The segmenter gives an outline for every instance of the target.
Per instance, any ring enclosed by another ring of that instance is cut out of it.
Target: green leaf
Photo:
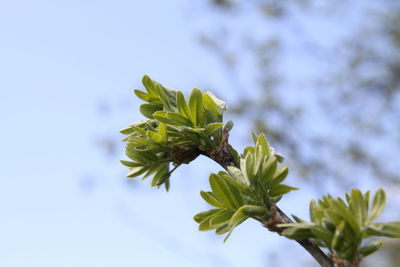
[[[146,138],[147,139],[139,138],[135,138],[131,136],[127,139],[127,147],[131,147],[138,150],[149,150],[152,145],[153,147],[154,143],[155,142],[147,138],[148,137],[150,136],[146,134]],[[140,153],[139,151],[138,153]],[[139,149],[140,148],[142,149]]]
[[[251,193],[248,187],[232,178],[228,173],[222,171],[217,174],[225,181],[225,182],[233,188],[236,189],[235,193],[236,193],[235,197],[240,204],[241,206],[243,204],[243,200],[242,197],[239,192],[249,196]]]
[[[209,92],[205,93],[209,96],[218,107],[219,109],[219,113],[222,114],[225,110],[226,112],[226,103],[223,101],[217,98],[213,93]]]
[[[379,249],[382,246],[383,242],[382,240],[375,240],[360,249],[360,254],[364,257],[365,257],[373,253]]]
[[[204,134],[209,135],[213,134],[216,131],[220,129],[223,125],[223,123],[219,123],[220,122],[216,123],[211,123],[207,125],[205,129]]]
[[[240,194],[237,190],[237,189],[228,184],[223,178],[215,174],[211,174],[210,177],[210,184],[213,192],[215,196],[220,202],[224,204],[225,207],[229,209],[234,210],[239,207],[241,203],[238,199],[238,195],[240,195]]]
[[[357,222],[360,228],[363,228],[366,222],[368,214],[366,213],[364,208],[365,204],[364,203],[364,199],[363,195],[360,191],[356,189],[352,189],[351,194],[351,202],[349,206],[352,212],[356,217]]]
[[[209,111],[214,119],[214,121],[219,121],[221,116],[220,115],[219,109],[217,105],[213,100],[208,93],[203,93],[202,95],[202,99],[205,110],[206,109]]]
[[[252,130],[251,135],[253,142],[253,144],[256,145],[258,137],[257,136],[255,132],[253,131]]]
[[[379,189],[375,194],[369,218],[368,217],[368,221],[369,223],[375,220],[380,215],[384,208],[386,203],[386,199],[385,192],[381,189]]]
[[[284,156],[278,153],[275,153],[275,157],[277,158],[278,162],[282,163],[284,160],[285,159]]]
[[[161,84],[158,84],[157,87],[161,88],[164,93],[164,94],[168,100],[169,106],[170,107],[169,111],[176,112],[178,112],[176,100],[177,100],[176,97],[177,91],[175,90],[170,89],[165,87]]]
[[[162,110],[162,105],[156,104],[142,104],[140,107],[140,112],[146,117],[150,119],[153,119],[153,114],[158,111]]]
[[[147,131],[147,134],[149,138],[152,138],[150,139],[154,141],[154,142],[159,144],[162,143],[162,139],[163,139],[161,135],[155,132],[151,131]]]
[[[227,232],[231,231],[231,227],[227,224],[223,225],[217,228],[216,230],[216,234],[220,235],[223,234],[227,233]]]
[[[298,188],[289,186],[288,185],[280,184],[275,186],[270,190],[269,195],[271,197],[275,197],[286,194],[291,191],[294,190],[298,190]]]
[[[261,171],[261,181],[267,186],[269,186],[273,180],[274,174],[277,168],[277,160],[275,156],[271,156],[267,158],[266,159],[262,164]]]
[[[228,227],[231,229],[224,239],[223,242],[225,243],[228,239],[232,233],[233,231],[232,227],[231,226],[230,227],[228,223]]]
[[[314,227],[310,228],[311,233],[317,238],[315,239],[319,239],[324,242],[325,242],[326,245],[329,246],[331,242],[333,237],[333,233],[331,233],[328,229],[321,227],[323,226],[315,225]]]
[[[234,213],[233,211],[227,210],[214,216],[210,219],[209,224],[212,225],[213,228],[215,228],[228,224],[231,219],[231,218]]]
[[[321,220],[322,218],[322,214],[319,214],[318,211],[318,207],[315,200],[311,200],[309,208],[310,217],[311,221],[315,223]]]
[[[331,248],[335,250],[336,251],[339,249],[342,244],[343,239],[344,235],[344,231],[346,224],[346,223],[343,219],[338,226],[337,226],[332,239],[331,244]]]
[[[170,173],[168,171],[166,172],[161,176],[160,177],[157,181],[156,186],[158,186],[158,187],[166,183],[168,183],[166,186],[166,190],[168,191],[169,187],[169,183],[168,182],[170,177]]]
[[[174,120],[173,120],[169,118],[168,119],[167,112],[163,111],[158,111],[153,114],[153,117],[160,122],[165,123],[171,125],[176,125],[178,124],[178,126],[182,124],[176,123]]]
[[[243,222],[247,219],[250,218],[245,214],[244,210],[244,206],[243,206],[236,210],[236,211],[233,215],[231,219],[230,220],[229,225],[233,228],[237,226]]]
[[[228,166],[227,168],[231,176],[236,179],[236,180],[244,185],[248,186],[250,185],[250,181],[248,180],[247,176],[245,177],[240,169],[232,166]]]
[[[181,93],[183,92],[178,91],[177,94],[177,104],[179,113],[183,116],[184,116],[189,119],[191,118],[191,116],[190,112],[189,107],[186,102],[183,94]]]
[[[297,216],[292,214],[291,216],[292,216],[295,221],[295,222],[300,223],[306,223],[306,221]]]
[[[367,191],[364,195],[364,214],[366,214],[366,224],[368,223],[369,217],[368,219],[369,207],[370,195],[370,191]]]
[[[243,207],[242,205],[243,211],[247,216],[251,217],[260,216],[264,216],[266,213],[266,208],[262,206],[252,205],[244,205]]]
[[[217,228],[221,225],[211,224],[211,220],[220,214],[222,212],[221,210],[215,214],[212,215],[203,220],[199,225],[199,231],[207,231]]]
[[[224,129],[225,130],[228,132],[230,132],[232,129],[234,125],[234,123],[230,120],[225,124]]]
[[[202,94],[200,90],[196,88],[192,90],[192,91],[189,98],[189,107],[192,121],[195,126],[199,127],[203,127],[203,111]]]
[[[120,133],[122,134],[129,135],[127,134],[132,134],[134,131],[134,129],[130,126],[127,127],[122,129],[121,128]]]
[[[208,203],[213,206],[220,208],[224,208],[224,206],[221,202],[216,199],[212,192],[208,192],[202,191],[200,193],[202,198]]]
[[[207,218],[218,213],[222,211],[221,209],[212,209],[202,212],[199,213],[195,215],[193,219],[198,223],[200,223]]]
[[[158,186],[162,184],[161,181],[164,182],[169,178],[168,168],[169,170],[168,164],[165,164],[163,168],[161,168],[153,178],[151,182],[151,186]]]
[[[277,226],[282,228],[289,227],[282,231],[281,235],[293,240],[301,240],[311,238],[313,237],[311,230],[314,226],[313,224],[307,223],[292,223],[290,224],[278,224]]]
[[[146,137],[147,135],[146,136],[146,131],[143,129],[134,125],[130,126],[133,128],[135,132],[139,133],[142,137]]]
[[[281,183],[285,180],[288,174],[288,167],[286,166],[282,166],[276,170],[272,181],[271,186],[272,187]]]
[[[169,99],[168,99],[162,86],[160,86],[162,85],[157,83],[156,86],[157,91],[159,96],[159,98],[164,108],[164,110],[166,110],[170,111],[172,107],[171,106]]]
[[[160,165],[155,165],[149,168],[149,170],[147,172],[141,179],[142,180],[146,179],[148,177],[154,173],[158,173],[159,171],[165,167],[164,164],[158,164]]]
[[[148,76],[146,75],[144,75],[142,79],[142,83],[146,89],[149,93],[149,94],[153,96],[157,96],[157,90],[156,90],[154,81]]]
[[[263,155],[269,155],[270,153],[269,144],[264,134],[260,134],[257,139],[257,141],[256,146],[260,146],[262,147]]]
[[[355,235],[358,236],[360,235],[361,229],[358,225],[356,219],[355,220],[355,215],[351,214],[343,202],[338,200],[330,199],[329,202],[330,207],[331,207],[336,214],[340,216],[347,221],[353,230]]]
[[[390,223],[374,223],[369,225],[366,232],[371,236],[384,236],[394,238],[400,238],[400,222],[392,222]]]
[[[245,170],[248,178],[250,181],[254,180],[255,171],[254,168],[254,157],[252,153],[248,153],[245,158],[245,164],[242,168],[242,170]]]
[[[162,123],[159,124],[158,133],[159,135],[161,140],[159,141],[163,144],[166,144],[167,142],[167,129],[166,124]]]
[[[254,171],[254,175],[258,177],[261,175],[261,171],[260,170],[262,166],[262,164],[266,158],[268,156],[264,156],[263,149],[261,145],[257,145],[255,148],[254,159],[254,167],[253,165]]]
[[[142,163],[134,162],[130,161],[120,160],[121,164],[127,167],[139,167],[144,165]]]
[[[142,166],[143,167],[134,167],[130,168],[130,170],[127,176],[127,177],[132,178],[136,177],[144,173],[148,170],[147,168]]]
[[[137,97],[147,102],[159,104],[160,103],[159,99],[151,96],[151,95],[144,92],[140,90],[136,89],[135,88],[134,92]]]
[[[170,183],[169,176],[168,178],[164,183],[166,191],[168,192],[170,188]]]
[[[167,118],[171,120],[173,123],[170,124],[178,126],[183,126],[192,127],[193,125],[192,121],[182,115],[178,113],[168,112],[166,112],[166,114]]]

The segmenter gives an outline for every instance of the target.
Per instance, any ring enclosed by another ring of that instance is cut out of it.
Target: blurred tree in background
[[[228,110],[238,123],[248,122],[248,128],[242,131],[250,143],[249,129],[266,133],[272,145],[284,154],[290,166],[292,175],[310,182],[322,194],[338,188],[342,192],[352,187],[384,186],[389,194],[400,191],[400,67],[400,0],[364,0],[343,1],[291,0],[287,1],[267,0],[208,0],[191,2],[184,7],[189,8],[190,22],[196,30],[196,35],[202,46],[210,51],[221,64],[226,86],[209,84],[210,80],[204,75],[202,89],[208,88],[230,104]],[[378,257],[379,266],[398,266],[398,241],[386,243]],[[113,137],[99,138],[99,142],[112,156],[116,154],[116,143],[120,142]],[[377,266],[372,260],[368,259],[364,265]],[[101,111],[106,112],[107,104],[102,102]],[[398,212],[393,212],[393,219],[398,220]],[[134,185],[134,180],[128,180],[129,184]]]
[[[364,178],[372,177],[389,184],[398,184],[400,180],[398,173],[400,153],[399,149],[400,135],[400,1],[323,1],[301,0],[284,1],[266,0],[241,1],[237,0],[211,0],[201,6],[194,4],[196,9],[202,8],[207,14],[204,18],[210,26],[205,30],[200,31],[200,42],[218,57],[225,68],[229,89],[236,97],[236,104],[230,106],[230,112],[241,118],[251,118],[251,127],[267,133],[272,143],[284,151],[296,169],[297,176],[307,178],[323,186],[328,179],[337,185],[352,186],[359,184]],[[226,92],[227,88],[212,88]]]
[[[398,193],[400,178],[400,70],[400,2],[388,0],[380,1],[327,1],[297,0],[287,1],[265,0],[242,1],[238,0],[210,0],[205,4],[192,4],[196,10],[203,10],[206,14],[199,19],[199,23],[206,23],[210,27],[199,30],[199,39],[202,45],[211,50],[224,66],[228,88],[213,88],[213,91],[232,92],[236,97],[236,104],[230,105],[229,111],[237,118],[251,119],[249,127],[268,134],[272,144],[281,149],[290,162],[293,175],[313,182],[319,190],[327,191],[327,187],[347,188],[376,182]],[[398,252],[399,244],[393,241],[380,256],[387,260],[379,262],[378,266],[399,266]],[[377,265],[371,261],[370,266]]]

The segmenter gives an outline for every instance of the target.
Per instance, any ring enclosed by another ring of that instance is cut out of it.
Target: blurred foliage
[[[297,224],[280,224],[279,227],[287,227],[281,234],[291,239],[299,240],[310,238],[320,246],[328,249],[334,260],[340,266],[349,266],[353,264],[357,266],[362,259],[378,250],[383,244],[383,240],[368,240],[372,242],[364,240],[373,236],[381,236],[395,238],[400,238],[400,222],[382,223],[373,223],[379,216],[383,210],[386,202],[385,192],[381,189],[377,190],[370,208],[370,190],[363,194],[357,189],[352,189],[352,192],[346,194],[346,202],[341,198],[334,199],[331,195],[326,195],[317,202],[314,199],[310,204],[310,216],[311,222],[309,223],[296,217]]]
[[[292,169],[297,176],[312,179],[320,186],[324,186],[327,178],[346,187],[355,186],[363,179],[360,175],[376,178],[391,184],[398,184],[400,165],[392,160],[400,158],[400,149],[394,149],[400,142],[400,2],[388,0],[380,1],[327,1],[297,0],[287,1],[265,0],[242,1],[238,0],[210,0],[203,8],[208,12],[212,11],[214,16],[207,16],[208,23],[213,25],[200,33],[199,41],[217,56],[226,68],[226,78],[229,83],[229,89],[237,94],[236,104],[230,106],[230,111],[237,116],[252,120],[250,127],[265,133],[291,160]],[[213,88],[221,91],[227,88]],[[353,173],[360,173],[356,178]]]
[[[200,5],[193,4],[198,11],[199,7],[212,16],[203,16],[211,27],[199,31],[199,42],[219,59],[225,69],[224,73],[229,88],[214,87],[215,92],[228,90],[235,92],[237,99],[236,104],[230,104],[230,111],[237,117],[252,121],[248,127],[267,134],[268,138],[290,159],[292,174],[311,181],[320,190],[326,191],[332,184],[344,188],[357,187],[368,179],[377,180],[385,187],[398,188],[400,180],[400,43],[400,1],[392,0],[372,1],[260,0],[245,1],[237,0],[210,0]],[[398,253],[399,241],[384,245],[381,257],[391,266],[399,266]],[[393,217],[399,219],[394,212]]]

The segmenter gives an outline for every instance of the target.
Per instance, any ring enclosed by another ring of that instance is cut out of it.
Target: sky
[[[199,232],[192,216],[208,208],[199,195],[200,189],[208,189],[207,178],[210,172],[219,170],[218,166],[201,157],[189,166],[182,166],[174,174],[170,192],[149,187],[149,181],[128,183],[124,176],[127,170],[117,160],[125,157],[122,142],[116,146],[113,158],[104,154],[104,138],[120,139],[119,129],[142,119],[138,111],[139,102],[133,94],[131,89],[140,88],[141,77],[146,74],[168,86],[188,93],[192,87],[200,87],[204,81],[217,87],[228,88],[220,62],[197,42],[197,30],[202,27],[213,27],[199,18],[203,14],[190,8],[185,0],[155,1],[82,1],[0,0],[0,120],[2,127],[0,134],[0,156],[2,171],[0,178],[0,266],[14,267],[81,266],[89,267],[162,266],[230,266],[274,266],[279,248],[288,248],[294,256],[279,259],[280,264],[289,266],[298,255],[304,255],[302,249],[293,242],[283,239],[259,226],[257,222],[249,221],[237,228],[226,243],[212,232]],[[302,184],[303,193],[290,193],[280,206],[306,219],[307,211],[300,211],[293,203],[306,207],[310,199],[316,197],[313,190]],[[232,139],[238,141],[245,135],[238,128]],[[310,267],[308,255],[295,260],[306,262]]]
[[[190,168],[185,167],[176,172],[176,180],[169,193],[149,187],[146,182],[129,186],[124,177],[126,170],[117,160],[105,157],[98,143],[102,136],[121,137],[117,131],[130,123],[141,119],[137,110],[139,103],[132,94],[132,89],[139,86],[142,74],[148,74],[172,88],[181,88],[185,92],[194,87],[193,82],[205,77],[216,84],[222,83],[216,60],[197,44],[189,21],[191,15],[183,7],[183,1],[0,1],[0,76],[0,120],[3,126],[0,139],[2,170],[0,181],[0,265],[9,267],[84,266],[115,266],[241,266],[246,263],[259,267],[267,258],[267,238],[277,238],[265,230],[252,231],[256,223],[250,222],[231,236],[232,241],[225,244],[211,232],[199,232],[192,216],[207,208],[198,193],[201,186],[205,187],[209,169],[219,169],[203,159]],[[120,145],[117,158],[123,158],[123,144]],[[203,175],[203,180],[186,177]],[[205,164],[211,168],[205,170]]]

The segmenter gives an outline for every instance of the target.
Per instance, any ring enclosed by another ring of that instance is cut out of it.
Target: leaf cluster
[[[234,228],[249,218],[253,218],[261,222],[267,221],[271,219],[271,207],[280,200],[283,195],[297,188],[282,184],[288,174],[288,170],[287,166],[278,166],[278,163],[283,160],[283,157],[275,153],[274,149],[270,147],[268,141],[262,133],[258,137],[253,133],[254,146],[247,147],[244,151],[239,160],[240,164],[239,167],[227,166],[228,172],[222,172],[210,175],[211,192],[200,192],[203,199],[215,208],[198,214],[194,217],[195,221],[199,223],[199,230],[203,231],[216,229],[217,234],[231,233]]]
[[[370,191],[363,194],[358,189],[353,189],[350,193],[346,193],[346,201],[341,198],[334,198],[328,194],[318,201],[313,200],[310,204],[310,216],[311,222],[309,223],[295,217],[298,223],[294,224],[281,224],[277,226],[286,228],[281,234],[291,239],[300,240],[309,238],[313,239],[319,246],[327,248],[337,258],[353,263],[357,263],[364,257],[374,252],[379,249],[383,242],[380,240],[374,240],[366,244],[365,239],[374,236],[382,236],[396,238],[400,238],[400,222],[384,223],[376,223],[374,222],[382,212],[385,205],[386,199],[384,191],[380,188],[375,194],[370,207]]]
[[[264,134],[257,135],[252,133],[254,145],[245,148],[241,156],[228,144],[228,134],[233,126],[232,122],[223,123],[223,115],[226,109],[226,104],[209,92],[205,93],[195,88],[191,92],[187,100],[180,91],[169,89],[144,75],[142,82],[147,91],[135,90],[136,96],[145,101],[140,107],[140,111],[148,119],[130,125],[120,131],[127,136],[123,140],[126,144],[126,154],[130,160],[121,160],[122,164],[129,168],[128,178],[142,176],[142,180],[153,175],[151,186],[164,186],[169,189],[171,173],[182,164],[189,163],[201,154],[205,155],[219,163],[226,170],[209,175],[211,191],[201,191],[201,197],[214,208],[195,215],[194,219],[198,224],[201,231],[215,230],[217,234],[227,234],[225,241],[235,228],[249,218],[258,220],[271,231],[275,231],[291,239],[302,240],[313,246],[317,245],[326,248],[330,251],[333,260],[341,266],[345,263],[356,266],[362,258],[378,250],[382,244],[382,240],[374,240],[370,242],[369,238],[378,236],[400,238],[400,222],[382,223],[375,222],[385,206],[386,199],[384,191],[380,188],[375,194],[371,204],[369,191],[364,194],[355,189],[346,194],[345,200],[327,195],[321,199],[310,203],[310,223],[293,216],[297,223],[281,223],[290,221],[284,213],[278,209],[276,205],[284,195],[297,188],[283,184],[288,174],[288,167],[280,164],[285,159],[270,146]],[[326,255],[317,249],[312,250],[311,254]]]
[[[168,191],[169,185],[169,179],[172,172],[182,163],[188,163],[197,157],[202,150],[207,151],[215,147],[220,143],[224,129],[228,131],[233,127],[231,122],[224,127],[223,121],[223,114],[226,109],[225,103],[217,98],[210,92],[204,93],[195,88],[191,91],[188,101],[180,91],[169,89],[145,75],[141,81],[147,91],[134,90],[137,97],[146,102],[140,106],[140,112],[149,119],[130,125],[120,131],[127,136],[123,140],[126,144],[126,154],[132,161],[121,161],[123,165],[131,168],[127,176],[132,178],[143,175],[143,179],[153,175],[152,186],[160,186],[164,184]],[[175,167],[170,170],[171,163]]]

